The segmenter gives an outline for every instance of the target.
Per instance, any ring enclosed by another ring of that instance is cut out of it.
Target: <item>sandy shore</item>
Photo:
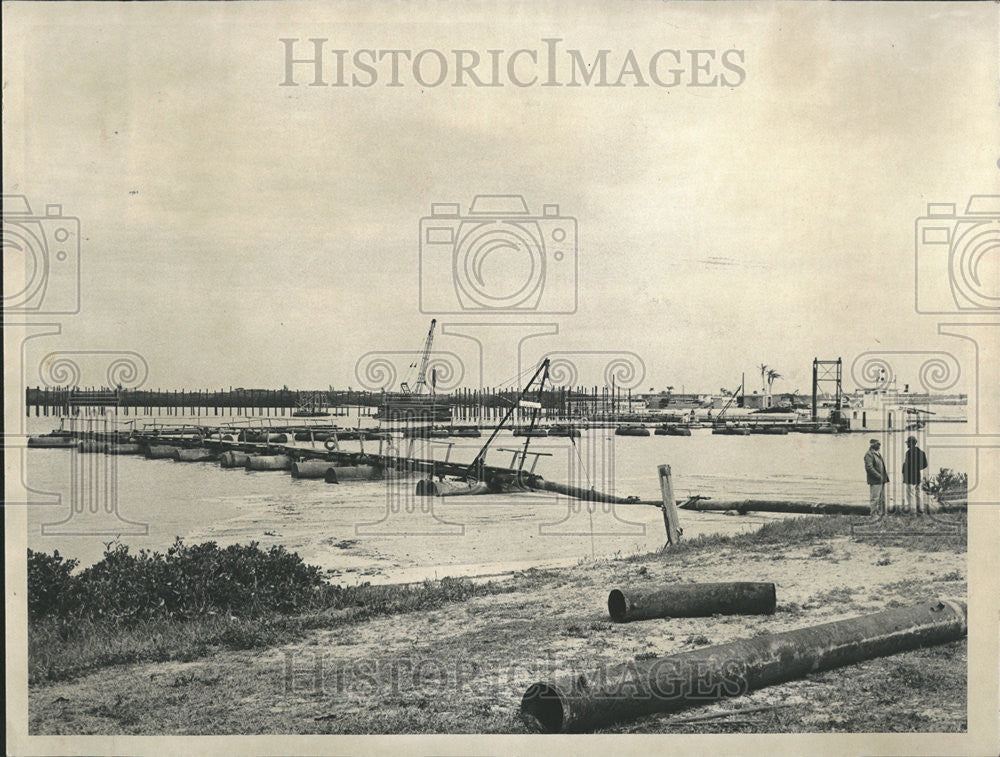
[[[525,687],[542,678],[860,615],[933,597],[965,596],[966,555],[963,547],[896,541],[894,545],[837,534],[787,545],[749,542],[717,543],[667,554],[592,562],[555,570],[527,572],[524,589],[447,604],[436,610],[385,616],[310,632],[292,644],[247,652],[219,651],[201,660],[107,667],[66,682],[33,686],[29,692],[32,733],[166,733],[189,734],[289,733],[525,732],[517,711]],[[615,727],[614,732],[957,731],[965,730],[965,641],[961,641],[866,662],[668,716],[654,716]],[[778,611],[772,616],[694,618],[610,624],[606,606],[608,590],[620,585],[726,581],[773,581],[777,587]]]

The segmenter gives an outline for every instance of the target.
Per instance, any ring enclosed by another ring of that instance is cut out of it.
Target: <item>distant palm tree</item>
[[[762,384],[762,392],[765,388],[765,382],[768,369],[767,364],[760,364],[760,369]]]
[[[770,393],[771,387],[776,379],[782,378],[781,374],[775,370],[769,369],[766,374],[767,380],[767,389]]]

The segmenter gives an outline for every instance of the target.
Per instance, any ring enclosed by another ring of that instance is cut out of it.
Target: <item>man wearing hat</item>
[[[864,461],[867,479],[870,489],[870,509],[871,515],[884,515],[886,506],[885,497],[885,485],[889,480],[884,461],[879,451],[880,447],[880,440],[872,438],[870,442],[870,447],[864,457]]]
[[[920,489],[922,473],[928,466],[926,455],[917,445],[917,439],[913,436],[909,436],[906,441],[907,450],[905,454],[902,471],[905,488],[905,499],[908,511],[912,507],[917,515],[924,511],[930,513],[929,501],[922,509],[923,499]]]

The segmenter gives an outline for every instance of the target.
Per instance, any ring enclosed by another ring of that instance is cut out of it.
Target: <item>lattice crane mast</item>
[[[422,352],[419,367],[419,371],[412,390],[409,384],[405,381],[401,383],[401,387],[402,393],[406,395],[415,394],[419,395],[426,386],[426,375],[430,354],[432,349],[436,319],[432,319]]]

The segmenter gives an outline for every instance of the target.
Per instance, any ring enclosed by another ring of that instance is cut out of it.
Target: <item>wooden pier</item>
[[[332,417],[374,416],[388,406],[412,402],[412,397],[393,392],[361,390],[224,389],[188,390],[74,387],[28,387],[25,393],[26,416],[41,417],[80,416],[113,416],[274,417],[293,418],[303,408],[317,409]],[[544,390],[540,398],[543,419],[568,421],[590,415],[612,424],[626,415],[631,403],[631,392],[595,386],[591,387],[557,387]],[[520,389],[513,387],[487,387],[483,388],[460,388],[435,395],[428,404],[448,410],[452,421],[493,425],[520,395]],[[653,420],[656,416],[645,414],[633,418]]]

